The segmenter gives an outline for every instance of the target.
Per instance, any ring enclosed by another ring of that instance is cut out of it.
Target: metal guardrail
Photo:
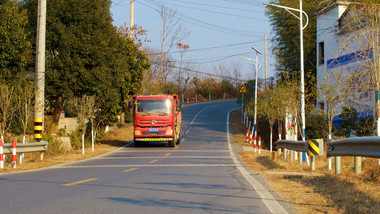
[[[282,148],[291,150],[296,151],[303,152],[307,152],[308,150],[308,143],[305,141],[299,141],[283,140],[279,140],[275,142],[276,149],[277,148]]]
[[[329,141],[328,146],[327,157],[336,156],[356,156],[367,157],[380,158],[380,137],[374,136],[376,137],[355,137],[332,141],[332,140]]]
[[[46,141],[40,141],[42,142],[30,143],[17,143],[17,153],[21,153],[38,152],[46,152],[48,148],[48,142]],[[4,154],[12,154],[12,144],[10,143],[6,144],[4,144],[3,149]]]

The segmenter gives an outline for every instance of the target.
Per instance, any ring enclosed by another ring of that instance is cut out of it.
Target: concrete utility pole
[[[134,37],[134,28],[133,30],[134,24],[134,0],[131,0],[130,15],[130,35],[129,35],[132,40]]]
[[[44,130],[43,126],[44,116],[44,104],[45,82],[45,68],[46,32],[46,0],[38,0],[38,12],[37,29],[36,66],[36,79],[37,89],[35,95],[35,120],[34,133],[34,137],[37,141],[41,141],[43,130]]]
[[[265,89],[269,88],[268,87],[267,74],[267,41],[266,34],[264,34],[264,50],[265,48],[264,53],[264,61],[265,65],[264,63],[265,69]]]

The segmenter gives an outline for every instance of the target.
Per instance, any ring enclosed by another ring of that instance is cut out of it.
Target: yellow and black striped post
[[[40,141],[42,137],[43,123],[43,118],[35,118],[34,125],[34,137],[37,141],[38,142]]]
[[[308,145],[309,143],[308,150],[308,154],[309,156],[313,156],[320,155],[319,141],[323,139],[311,139],[309,140],[308,141]]]
[[[315,156],[319,155],[323,155],[323,139],[311,139],[309,140],[308,141],[308,154],[311,158],[311,169],[312,171],[315,170]]]

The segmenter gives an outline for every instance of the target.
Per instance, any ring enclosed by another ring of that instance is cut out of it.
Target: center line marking
[[[168,153],[164,155],[166,157],[172,154],[170,153]]]
[[[133,171],[139,169],[137,168],[132,168],[130,169],[124,170],[121,172],[128,172]]]
[[[74,186],[75,185],[84,183],[96,180],[98,180],[98,178],[92,178],[88,179],[79,181],[66,184],[63,184],[63,186]]]
[[[148,162],[150,163],[154,163],[158,161],[159,160],[154,160],[152,161]]]

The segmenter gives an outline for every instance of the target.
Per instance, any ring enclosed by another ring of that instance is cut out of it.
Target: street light
[[[302,137],[304,142],[305,140],[305,103],[304,74],[304,60],[303,39],[303,29],[305,29],[308,24],[308,17],[306,13],[302,10],[302,0],[300,0],[300,8],[298,9],[288,7],[275,4],[269,4],[263,3],[266,5],[280,8],[284,9],[298,19],[299,19],[300,23],[300,57],[301,83],[301,107],[302,127]],[[304,27],[303,25],[302,14],[304,14],[306,18],[306,23]],[[299,12],[299,16],[298,16],[291,12],[291,11],[295,11]]]
[[[257,98],[258,76],[258,65],[259,63],[258,58],[258,54],[260,54],[262,53],[255,48],[253,46],[252,49],[256,51],[256,60],[244,57],[242,58],[255,63],[255,103],[254,118],[253,135],[256,136],[257,136],[256,134],[257,130],[256,129],[257,107]]]

